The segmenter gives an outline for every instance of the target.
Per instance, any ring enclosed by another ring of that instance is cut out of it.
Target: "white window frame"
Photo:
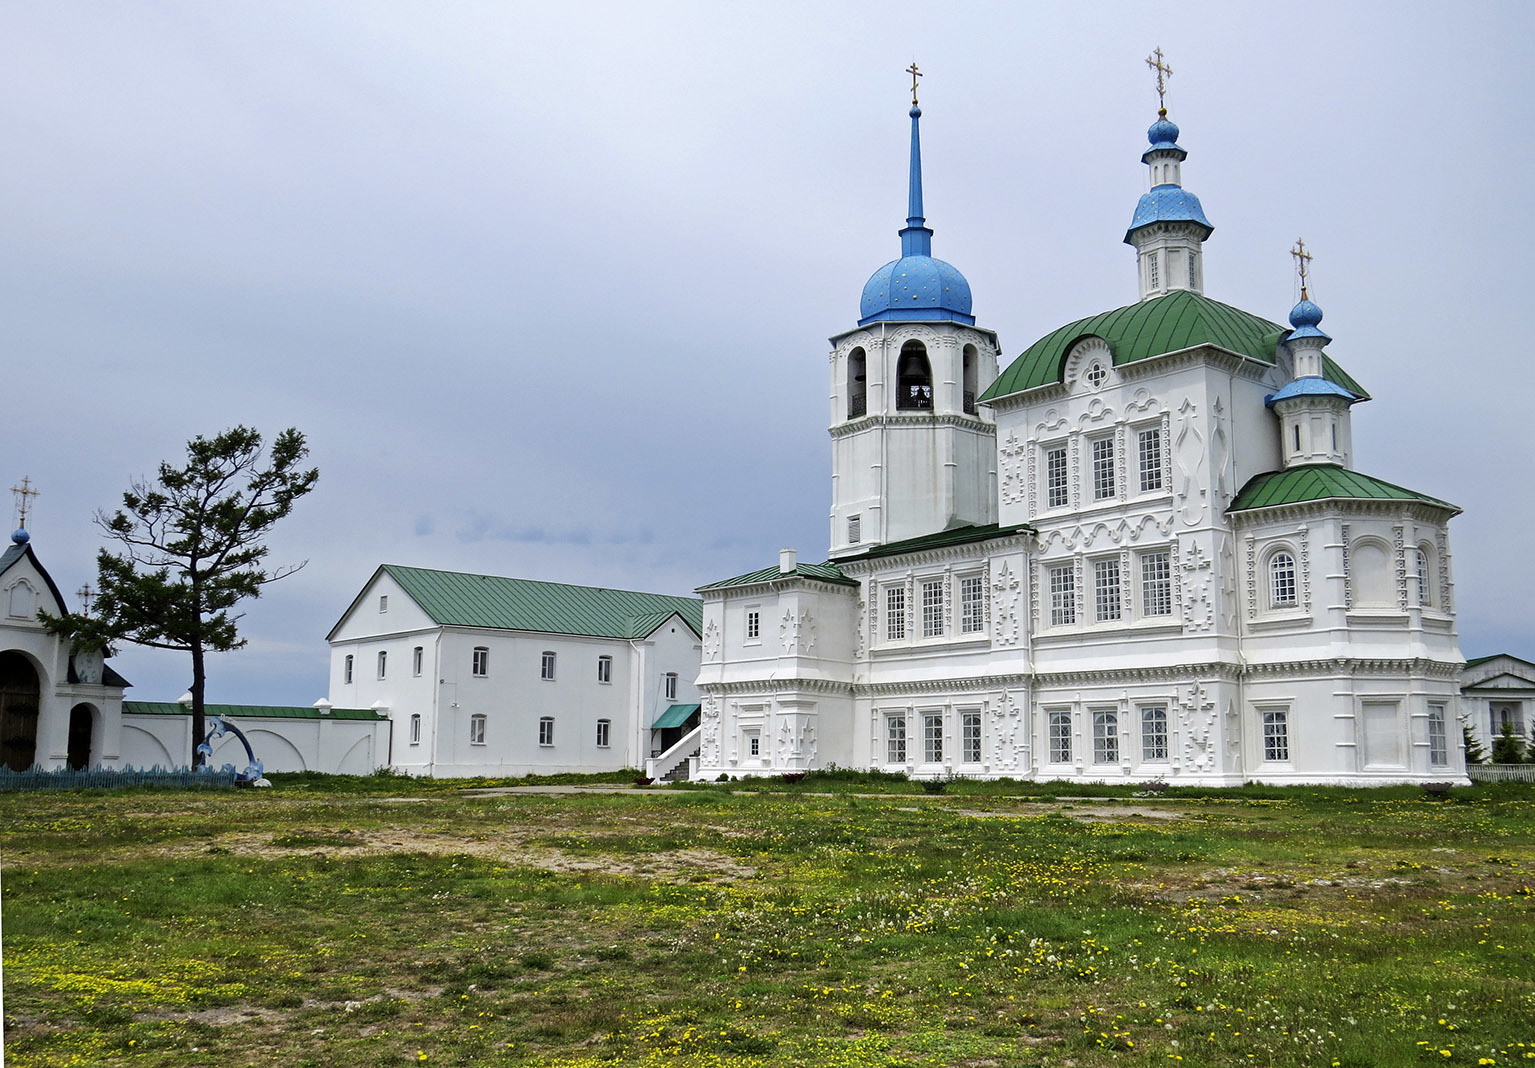
[[[1055,710],[1047,712],[1047,746],[1050,764],[1071,764],[1073,759],[1072,714],[1069,710]]]
[[[1108,501],[1117,498],[1117,461],[1114,436],[1099,436],[1090,440],[1093,498],[1095,502]]]
[[[414,713],[410,715],[409,726],[408,744],[415,747],[421,743],[422,731],[422,717],[420,713]]]
[[[486,715],[482,713],[472,714],[469,721],[469,744],[474,745],[486,745]]]
[[[379,600],[378,611],[381,613],[387,613],[388,609],[388,595],[380,595]]]
[[[1164,491],[1164,482],[1162,429],[1159,425],[1154,427],[1142,428],[1137,431],[1137,450],[1139,474],[1139,487],[1141,494]]]
[[[1446,767],[1449,763],[1447,704],[1439,702],[1430,702],[1427,707],[1428,711],[1427,731],[1429,746],[1429,762],[1431,767]]]
[[[552,747],[555,743],[555,718],[551,716],[541,716],[538,721],[538,746],[543,747]]]
[[[886,763],[903,765],[907,763],[908,750],[907,745],[907,716],[903,713],[888,713],[885,717],[886,751]]]
[[[597,682],[600,684],[611,684],[612,678],[612,671],[613,657],[609,655],[602,655],[597,658]]]
[[[982,762],[983,751],[982,718],[980,711],[963,711],[961,715],[962,736],[961,741],[961,760],[967,764],[978,764]]]
[[[351,684],[354,679],[354,655],[348,654],[344,657],[343,670],[343,680],[345,684]]]
[[[942,764],[944,757],[944,726],[942,713],[924,713],[922,717],[923,727],[923,747],[924,763],[933,764]]]
[[[925,579],[920,582],[922,617],[922,634],[924,638],[942,638],[945,633],[945,581],[941,579]]]
[[[1156,250],[1152,250],[1147,253],[1147,286],[1149,292],[1160,288],[1158,257],[1160,253]]]
[[[760,606],[748,606],[745,610],[745,635],[744,644],[751,645],[760,644],[761,640],[760,611]]]
[[[387,650],[379,650],[377,653],[377,679],[382,680],[387,679]]]
[[[596,721],[596,748],[611,748],[611,719],[601,718]]]
[[[1114,709],[1096,709],[1092,711],[1093,725],[1093,764],[1098,765],[1118,764],[1120,760],[1120,744],[1118,718],[1118,711]]]
[[[1262,747],[1261,758],[1265,763],[1288,763],[1290,759],[1290,740],[1288,728],[1288,707],[1271,706],[1258,708],[1261,731],[1259,743]]]
[[[1076,624],[1075,568],[1072,563],[1049,565],[1046,570],[1047,583],[1050,599],[1050,626],[1070,626]]]
[[[415,646],[412,652],[412,671],[413,677],[418,677],[422,675],[424,660],[424,647],[420,646]]]
[[[907,632],[906,607],[906,588],[904,583],[885,586],[885,637],[887,641],[902,641],[906,639]]]
[[[471,671],[472,677],[488,677],[488,661],[489,647],[474,647],[472,652]]]
[[[1070,502],[1070,487],[1067,448],[1065,444],[1047,446],[1044,451],[1045,467],[1046,509],[1052,509],[1068,507]]]
[[[1165,763],[1169,761],[1169,751],[1168,710],[1166,705],[1141,705],[1140,710],[1142,749],[1142,761],[1148,763]]]
[[[557,652],[549,650],[543,650],[540,657],[540,679],[544,681],[554,681],[556,677]]]
[[[1420,544],[1415,550],[1416,603],[1419,608],[1434,608],[1434,601],[1432,581],[1432,551],[1428,546]]]
[[[1267,602],[1270,610],[1293,609],[1299,607],[1298,590],[1298,568],[1294,552],[1287,547],[1279,547],[1270,552],[1266,558],[1265,571],[1267,582]],[[1281,560],[1288,562],[1282,566]]]
[[[1139,558],[1141,578],[1141,609],[1143,617],[1164,617],[1173,615],[1171,550],[1159,550],[1142,553]]]
[[[985,627],[985,578],[981,575],[966,575],[959,578],[961,607],[960,630],[961,634],[972,634],[984,632]]]
[[[678,674],[675,672],[668,672],[663,675],[663,691],[664,699],[670,701],[676,701],[678,689]]]
[[[1119,557],[1093,560],[1094,594],[1094,618],[1097,623],[1118,622],[1123,618],[1122,578]]]
[[[761,756],[761,734],[760,729],[749,729],[744,732],[744,747],[749,757],[760,762]]]

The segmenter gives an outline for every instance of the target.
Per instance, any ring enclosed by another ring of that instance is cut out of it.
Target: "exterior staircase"
[[[660,781],[679,781],[691,779],[696,775],[701,744],[701,727],[695,727],[670,748],[648,759],[645,765],[645,776]]]

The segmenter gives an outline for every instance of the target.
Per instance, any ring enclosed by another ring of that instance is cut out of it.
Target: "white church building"
[[[831,339],[829,420],[833,454],[829,560],[803,564],[788,550],[775,566],[704,586],[699,774],[769,774],[838,766],[946,776],[1227,784],[1249,781],[1357,784],[1465,779],[1458,715],[1458,650],[1447,526],[1456,506],[1355,470],[1351,413],[1370,394],[1333,360],[1302,270],[1302,297],[1285,326],[1207,297],[1202,251],[1213,230],[1197,197],[1182,185],[1180,131],[1160,110],[1142,158],[1151,179],[1123,237],[1135,252],[1137,302],[1059,327],[1001,367],[997,334],[977,324],[965,276],[933,254],[923,211],[918,106],[912,101],[910,198],[899,258],[878,269],[864,286],[857,323]]]

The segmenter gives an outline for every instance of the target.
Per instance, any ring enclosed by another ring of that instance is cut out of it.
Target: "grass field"
[[[1138,798],[1113,792],[955,783],[940,797],[903,782],[815,781],[748,794],[745,785],[600,793],[470,795],[460,783],[274,776],[275,789],[211,794],[149,791],[0,795],[6,1061],[9,1066],[112,1065],[975,1065],[1470,1065],[1535,1063],[1535,788],[1508,786],[1460,789],[1442,801],[1410,788],[1365,791],[1278,789]]]

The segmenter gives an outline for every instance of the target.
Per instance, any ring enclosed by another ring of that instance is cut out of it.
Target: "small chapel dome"
[[[1148,162],[1153,154],[1163,152],[1175,152],[1180,160],[1187,158],[1187,151],[1176,143],[1180,132],[1178,125],[1166,118],[1164,114],[1148,128],[1147,135],[1150,146],[1142,157],[1142,162]]]
[[[1290,312],[1289,321],[1293,328],[1310,327],[1317,327],[1323,318],[1323,313],[1319,306],[1309,299],[1303,298]]]
[[[30,539],[30,533],[23,528],[13,531],[11,538],[12,542],[17,545],[23,545],[28,543]]]
[[[860,310],[860,326],[877,321],[924,320],[947,320],[973,323],[971,290],[967,281],[958,269],[945,261],[926,255],[908,255],[886,264],[874,272],[863,289]]]

